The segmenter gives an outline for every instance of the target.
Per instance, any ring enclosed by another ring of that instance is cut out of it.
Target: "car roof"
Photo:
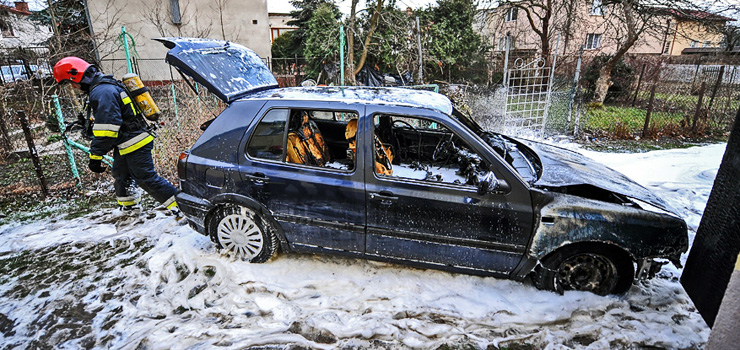
[[[304,100],[327,101],[346,103],[377,104],[432,109],[450,115],[452,114],[452,103],[446,96],[430,91],[413,89],[380,87],[290,87],[286,88],[271,89],[246,95],[241,99],[250,100],[260,99],[269,100]]]

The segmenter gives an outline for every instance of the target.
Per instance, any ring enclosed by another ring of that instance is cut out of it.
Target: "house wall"
[[[119,77],[126,73],[125,51],[120,47],[119,37],[122,25],[134,39],[140,74],[143,80],[169,80],[171,76],[170,68],[164,61],[167,50],[161,43],[151,40],[152,38],[176,36],[185,37],[199,37],[232,41],[252,49],[261,57],[265,59],[269,58],[271,42],[266,0],[87,0],[95,38],[101,60],[101,65],[104,72]],[[172,12],[173,4],[179,5],[181,19],[180,24],[175,24]],[[176,78],[180,76],[175,72],[171,75]]]
[[[556,12],[550,22],[552,35],[550,41],[550,47],[553,52],[557,43],[559,54],[572,55],[577,53],[581,45],[585,43],[587,35],[591,33],[602,34],[601,48],[589,51],[612,53],[616,51],[616,43],[606,30],[606,21],[604,16],[590,14],[590,6],[584,5],[577,9],[578,13],[572,27],[577,28],[566,47],[565,38],[561,36],[559,44],[557,35],[558,30],[551,26],[565,22],[565,14],[560,11]],[[519,9],[516,21],[506,21],[506,15],[508,8],[503,7],[496,10],[496,19],[488,21],[494,28],[489,28],[488,32],[495,33],[496,50],[503,50],[502,41],[507,33],[511,34],[515,50],[530,50],[539,51],[541,47],[541,39],[532,29],[524,11]],[[535,22],[538,27],[542,24]]]
[[[268,15],[269,21],[271,42],[275,40],[279,36],[289,31],[297,29],[296,26],[289,25],[286,23],[294,19],[289,14],[285,13],[269,13]]]
[[[708,27],[692,21],[680,21],[678,25],[677,35],[675,35],[674,43],[671,54],[673,55],[680,54],[685,49],[691,47],[691,41],[699,42],[697,47],[712,47],[716,48],[721,46],[724,36],[721,32],[713,28],[708,28]],[[724,23],[718,23],[716,27],[722,27]],[[709,42],[709,46],[704,46],[704,42]]]
[[[667,34],[667,28],[652,25],[655,29],[646,31],[628,52],[632,54],[651,54],[658,55],[663,54],[666,39],[670,45],[667,55],[680,55],[683,49],[690,47],[692,40],[700,42],[700,46],[706,41],[711,42],[711,47],[718,47],[723,39],[723,35],[715,30],[708,29],[705,25],[699,26],[697,22],[679,19],[673,16],[663,16],[656,19],[656,23],[667,23],[668,19],[676,26]],[[609,9],[604,9],[603,15],[592,15],[590,3],[585,3],[577,9],[576,30],[566,48],[565,41],[561,36],[559,47],[559,54],[574,55],[585,42],[588,34],[601,34],[601,47],[594,49],[586,49],[586,53],[595,54],[614,54],[617,50],[623,35],[607,24],[609,14]],[[480,33],[490,32],[495,37],[493,41],[497,50],[503,50],[502,40],[509,32],[514,42],[514,48],[520,50],[532,50],[539,51],[541,47],[541,42],[539,37],[532,29],[523,10],[519,10],[516,21],[505,21],[508,8],[503,6],[490,13],[495,13],[495,17],[486,21],[489,29]],[[564,13],[560,10],[551,20],[551,25],[564,22]],[[557,37],[557,30],[553,29],[550,43],[551,51],[555,49]]]

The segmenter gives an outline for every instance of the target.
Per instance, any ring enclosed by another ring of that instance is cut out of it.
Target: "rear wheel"
[[[248,208],[234,205],[217,208],[209,222],[209,232],[211,239],[221,249],[238,258],[254,263],[260,263],[265,262],[275,255],[277,248],[277,238],[269,226],[265,224],[261,217]]]
[[[598,295],[619,294],[626,292],[631,286],[634,276],[634,267],[630,258],[626,253],[620,254],[611,249],[596,246],[584,249],[565,249],[556,252],[545,258],[537,268],[533,279],[537,288],[562,292],[568,290],[588,291]]]

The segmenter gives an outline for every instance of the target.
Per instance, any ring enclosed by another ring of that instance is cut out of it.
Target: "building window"
[[[596,49],[601,47],[601,40],[602,34],[589,33],[591,34],[587,34],[585,46],[585,49]]]
[[[258,24],[258,20],[254,19],[253,21],[252,19],[252,23],[255,25]]]
[[[690,48],[694,48],[698,47],[699,43],[698,41],[692,40],[690,43]]]
[[[295,30],[295,28],[271,28],[271,40],[273,41],[280,36],[287,33],[288,32]]]
[[[709,41],[704,41],[702,47],[706,48],[711,47],[711,44],[713,44]]]
[[[14,33],[12,26],[4,20],[0,20],[0,30],[1,32],[3,37],[11,37],[15,36]]]
[[[180,12],[179,0],[170,0],[171,9],[171,13],[172,23],[178,25],[182,24],[181,11]]]
[[[515,21],[517,20],[517,16],[518,10],[519,9],[511,7],[513,8],[509,8],[506,15],[506,22]]]
[[[590,15],[599,16],[603,16],[602,4],[602,0],[593,0],[592,5],[590,11]]]

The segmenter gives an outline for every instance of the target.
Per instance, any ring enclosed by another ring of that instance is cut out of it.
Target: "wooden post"
[[[641,84],[646,67],[647,63],[644,63],[641,69],[641,72],[638,79],[637,87],[636,87],[631,106],[634,107],[635,105],[639,90],[640,90]]]
[[[7,153],[13,152],[12,151],[12,146],[8,133],[7,127],[4,120],[5,114],[3,113],[1,114],[0,115],[0,144],[5,151]]]
[[[692,123],[692,132],[696,133],[697,129],[696,130],[696,125],[699,117],[701,113],[703,103],[703,99],[706,87],[706,82],[702,82],[699,93],[698,100],[694,116]]]
[[[722,65],[719,72],[717,79],[713,88],[709,103],[707,109],[707,114],[711,111],[716,94],[722,82],[725,70],[725,65]]]
[[[651,115],[654,107],[654,102],[655,92],[658,82],[661,70],[661,64],[658,64],[657,71],[653,79],[653,84],[650,91],[650,95],[648,103],[648,108],[646,114],[644,126],[642,132],[642,138],[644,138],[648,135]]]
[[[654,82],[652,86],[650,91],[650,95],[645,120],[644,126],[642,132],[642,136],[640,137],[644,138],[648,135],[651,115],[653,109],[654,103],[655,89],[656,91],[657,82]]]
[[[691,86],[691,92],[693,93],[695,89],[695,84],[698,77],[699,71],[701,66],[700,65],[700,58],[697,58],[696,63],[696,67],[694,75],[692,79]]]
[[[28,145],[30,155],[32,159],[35,169],[38,178],[42,189],[43,196],[45,197],[49,195],[49,193],[46,181],[41,164],[38,153],[35,147],[32,134],[24,111],[21,110],[17,112],[18,117],[25,136],[26,141]]]

